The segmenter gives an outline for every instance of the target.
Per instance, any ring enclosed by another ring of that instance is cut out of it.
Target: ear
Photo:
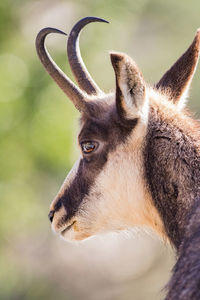
[[[124,120],[131,120],[136,119],[142,116],[145,104],[145,84],[142,75],[134,62],[130,57],[122,53],[110,52],[111,60],[115,72],[116,80],[116,104],[118,113],[120,117]]]
[[[196,34],[195,38],[190,46],[186,51],[175,63],[164,75],[158,83],[156,84],[156,88],[162,90],[167,93],[169,97],[173,102],[178,104],[181,108],[184,107],[187,95],[193,76],[195,72],[198,61],[200,49],[200,28]]]

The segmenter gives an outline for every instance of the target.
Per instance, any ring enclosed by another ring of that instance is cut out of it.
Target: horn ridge
[[[51,57],[47,50],[45,46],[45,40],[47,35],[51,33],[57,33],[61,34],[66,35],[64,32],[55,28],[47,27],[48,28],[43,28],[38,34],[36,38],[36,48],[38,56],[46,70],[53,79],[74,104],[79,111],[83,111],[86,110],[86,101],[87,95],[80,90],[65,74],[56,64]]]
[[[69,36],[67,44],[67,52],[69,61],[71,68],[72,71],[75,77],[80,88],[87,92],[87,94],[90,94],[97,95],[102,92],[90,75],[82,59],[80,51],[79,42],[79,38],[81,30],[88,24],[92,22],[98,22],[109,23],[109,22],[103,19],[96,17],[85,17],[77,22],[72,29]]]

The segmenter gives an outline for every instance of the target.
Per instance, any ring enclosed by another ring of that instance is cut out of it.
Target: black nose
[[[51,223],[53,220],[53,219],[55,211],[53,211],[53,210],[49,212],[48,217]]]

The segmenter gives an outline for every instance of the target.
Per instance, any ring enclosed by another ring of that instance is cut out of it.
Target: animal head
[[[81,20],[74,26],[68,38],[67,49],[70,66],[78,83],[79,87],[74,84],[59,68],[53,61],[44,46],[45,38],[50,32],[65,34],[55,28],[46,28],[40,31],[36,40],[36,48],[41,61],[48,72],[80,112],[80,131],[78,137],[78,142],[80,149],[80,157],[66,178],[60,190],[51,205],[49,216],[54,231],[68,240],[81,240],[100,233],[128,229],[136,225],[146,225],[151,227],[162,235],[166,232],[165,223],[159,208],[159,204],[155,202],[156,195],[151,191],[151,169],[155,175],[160,163],[162,167],[168,166],[169,170],[168,179],[176,175],[170,174],[174,159],[174,145],[182,142],[184,136],[190,137],[192,120],[184,110],[186,96],[198,61],[200,38],[200,31],[198,31],[192,43],[188,49],[154,87],[147,85],[135,62],[126,54],[114,52],[110,52],[111,62],[114,70],[116,81],[115,93],[106,94],[100,90],[89,74],[80,56],[78,40],[82,27],[91,22],[106,22],[105,20],[93,17],[89,17]]]

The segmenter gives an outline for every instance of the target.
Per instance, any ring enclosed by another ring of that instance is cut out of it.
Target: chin
[[[82,231],[77,231],[75,228],[71,227],[70,229],[61,233],[60,234],[61,239],[68,242],[79,242],[87,240],[94,237],[96,235],[92,234],[86,233]]]

